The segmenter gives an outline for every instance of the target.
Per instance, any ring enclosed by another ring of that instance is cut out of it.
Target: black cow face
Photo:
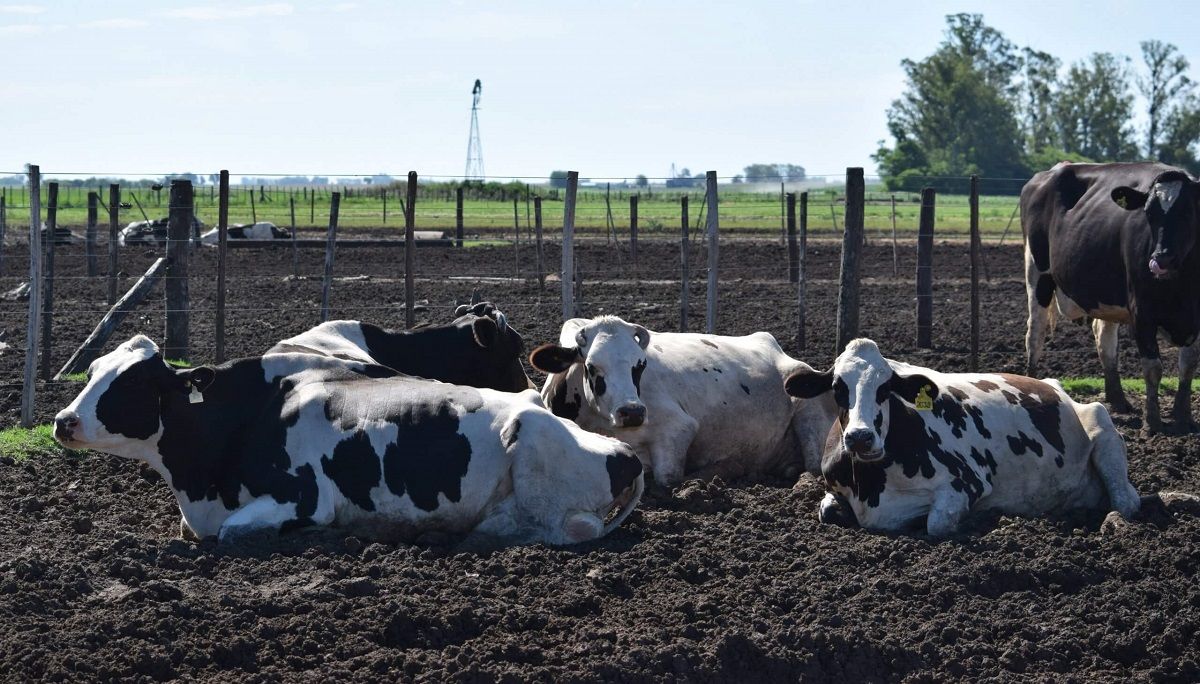
[[[482,302],[471,306],[462,304],[456,308],[454,326],[465,328],[469,327],[471,336],[477,346],[483,351],[486,358],[476,365],[481,372],[485,370],[496,377],[479,379],[478,385],[513,392],[517,392],[535,387],[526,374],[520,362],[524,346],[523,338],[509,323],[505,315],[488,302]]]
[[[548,344],[535,349],[530,358],[530,364],[548,374],[565,372],[577,363],[582,365],[585,400],[596,412],[608,418],[614,427],[639,427],[647,418],[645,405],[641,400],[641,378],[647,363],[646,352],[650,339],[650,332],[642,326],[628,323],[616,317],[602,317],[594,320],[574,319],[565,324],[561,341],[568,338],[569,330],[574,328],[573,346]]]
[[[1155,279],[1170,279],[1178,274],[1183,261],[1194,247],[1197,231],[1200,226],[1200,183],[1194,182],[1180,172],[1168,172],[1159,175],[1152,184],[1150,193],[1146,193],[1124,186],[1114,189],[1111,196],[1114,202],[1126,210],[1143,210],[1152,232],[1153,248],[1147,267]]]
[[[837,359],[830,371],[820,372],[802,369],[789,376],[785,382],[785,390],[792,396],[808,399],[833,390],[835,402],[841,412],[842,450],[860,461],[874,461],[882,458],[890,421],[890,406],[893,395],[922,409],[921,404],[936,397],[939,390],[931,380],[920,374],[901,375],[880,353],[876,344],[871,340],[859,339],[852,341]]]
[[[153,458],[156,452],[153,439],[161,429],[160,417],[163,403],[170,397],[186,402],[194,383],[211,381],[211,369],[198,369],[194,371],[177,371],[166,364],[153,341],[139,334],[89,366],[87,385],[71,404],[57,415],[55,421],[55,438],[65,446],[72,448],[89,448],[116,454],[137,457],[145,450],[144,458]]]

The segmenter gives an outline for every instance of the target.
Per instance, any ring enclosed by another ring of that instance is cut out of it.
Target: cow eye
[[[594,376],[597,374],[597,369],[593,364],[590,363],[586,364],[587,375]]]

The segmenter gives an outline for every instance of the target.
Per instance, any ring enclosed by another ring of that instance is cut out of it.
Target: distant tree
[[[679,173],[677,177],[682,178],[690,178],[692,175],[690,171],[687,167],[684,167]]]
[[[1025,138],[1025,146],[1028,153],[1033,154],[1057,144],[1057,132],[1054,117],[1054,106],[1058,80],[1057,76],[1061,63],[1059,59],[1047,53],[1025,47],[1023,51],[1024,62],[1020,95],[1021,122]]]
[[[780,167],[782,175],[786,178],[787,181],[796,182],[804,181],[806,178],[806,172],[804,167],[796,164],[782,164]]]
[[[735,174],[732,179],[732,183],[739,184],[744,182],[744,176],[741,174]]]
[[[550,173],[549,178],[549,183],[552,188],[567,188],[567,171],[555,170]]]
[[[1133,96],[1130,90],[1128,60],[1109,53],[1094,53],[1087,60],[1073,64],[1069,70],[1057,97],[1055,111],[1063,150],[1070,154],[1080,154],[1090,158],[1105,161],[1127,161],[1137,158],[1137,149],[1129,122],[1133,116]]]
[[[753,183],[760,182],[778,181],[783,179],[778,164],[771,164],[757,163],[748,165],[743,169],[747,182]]]
[[[1138,89],[1147,102],[1148,122],[1146,144],[1147,156],[1154,156],[1158,148],[1159,135],[1164,118],[1170,115],[1176,103],[1186,98],[1192,89],[1193,83],[1185,74],[1190,66],[1187,58],[1178,52],[1177,46],[1156,40],[1148,40],[1140,43],[1143,59],[1149,72],[1146,77],[1137,79]]]
[[[637,187],[648,187],[649,183],[647,176],[643,174],[637,174],[635,182]]]
[[[215,185],[219,183],[220,178],[220,174],[209,174],[208,177],[209,183]]]
[[[1178,103],[1165,118],[1162,125],[1162,139],[1158,144],[1156,156],[1162,162],[1182,167],[1195,176],[1200,174],[1200,97],[1193,95]]]

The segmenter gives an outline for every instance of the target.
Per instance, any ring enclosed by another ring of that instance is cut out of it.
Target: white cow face
[[[639,427],[647,420],[645,404],[641,400],[641,376],[647,364],[646,351],[650,341],[650,332],[642,326],[628,323],[617,317],[605,316],[593,320],[573,319],[564,324],[560,345],[548,344],[535,349],[530,356],[530,364],[546,373],[564,373],[577,364],[583,365],[585,400],[596,412],[609,419],[614,428]]]
[[[77,449],[94,449],[117,455],[143,458],[153,452],[155,437],[161,430],[160,412],[163,398],[166,393],[187,394],[192,375],[199,381],[200,373],[174,370],[165,363],[155,342],[139,334],[90,365],[87,384],[70,405],[58,413],[55,419],[55,439],[65,446]],[[212,369],[196,369],[207,373]]]
[[[796,371],[785,382],[785,388],[789,395],[806,399],[816,397],[832,389],[835,402],[841,413],[841,449],[861,461],[874,461],[883,457],[885,440],[889,429],[893,402],[899,399],[912,403],[937,397],[938,388],[931,380],[920,374],[902,375],[881,355],[876,344],[868,339],[857,339],[850,342],[829,371],[820,372],[804,369]]]

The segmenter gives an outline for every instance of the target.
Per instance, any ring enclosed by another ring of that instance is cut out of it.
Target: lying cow
[[[1109,505],[1127,519],[1139,511],[1140,499],[1128,479],[1125,446],[1103,404],[1076,404],[1056,382],[1005,374],[946,374],[885,359],[870,339],[853,340],[826,373],[801,369],[786,380],[786,391],[794,397],[809,398],[832,395],[840,411],[839,425],[833,430],[820,468],[830,490],[820,508],[820,520],[886,530],[902,529],[927,515],[927,532],[935,536],[951,534],[969,509],[995,509],[1009,514],[1033,516],[1063,509]]]
[[[301,334],[277,343],[267,353],[301,352],[319,354],[384,366],[406,374],[455,384],[514,392],[534,388],[520,362],[524,344],[520,334],[508,324],[507,317],[489,303],[483,302],[472,306],[462,305],[455,311],[456,318],[451,324],[422,327],[407,331],[389,331],[361,321],[342,320],[323,323]]]
[[[168,236],[169,220],[166,216],[158,219],[131,222],[118,233],[118,244],[123,247],[137,245],[147,245],[151,246],[166,245]],[[188,235],[198,234],[203,225],[193,214],[191,220],[192,228]]]
[[[471,532],[477,542],[566,544],[594,539],[613,531],[638,503],[643,488],[641,464],[627,445],[583,430],[548,413],[535,391],[512,394],[411,378],[377,366],[308,354],[279,354],[233,361],[220,366],[178,370],[167,366],[153,341],[138,335],[90,365],[87,386],[55,419],[55,438],[67,448],[90,449],[144,461],[160,473],[175,492],[182,514],[183,533],[226,540],[258,531],[330,524],[406,537],[431,530],[453,533]]]
[[[227,232],[229,240],[276,240],[291,239],[292,235],[288,229],[280,227],[270,222],[257,222],[252,224],[237,224],[228,226]],[[199,236],[201,243],[207,245],[216,245],[219,241],[219,231],[216,227]]]
[[[533,350],[529,363],[550,375],[542,389],[542,398],[556,415],[570,419],[586,429],[619,438],[633,447],[661,485],[674,486],[689,472],[704,476],[778,472],[793,476],[800,466],[815,472],[819,469],[821,447],[836,413],[831,399],[809,402],[791,400],[783,391],[783,379],[794,371],[811,368],[783,353],[775,339],[765,331],[742,337],[679,333],[654,333],[616,317],[606,316],[592,320],[572,319],[563,324],[559,345],[547,344]]]

